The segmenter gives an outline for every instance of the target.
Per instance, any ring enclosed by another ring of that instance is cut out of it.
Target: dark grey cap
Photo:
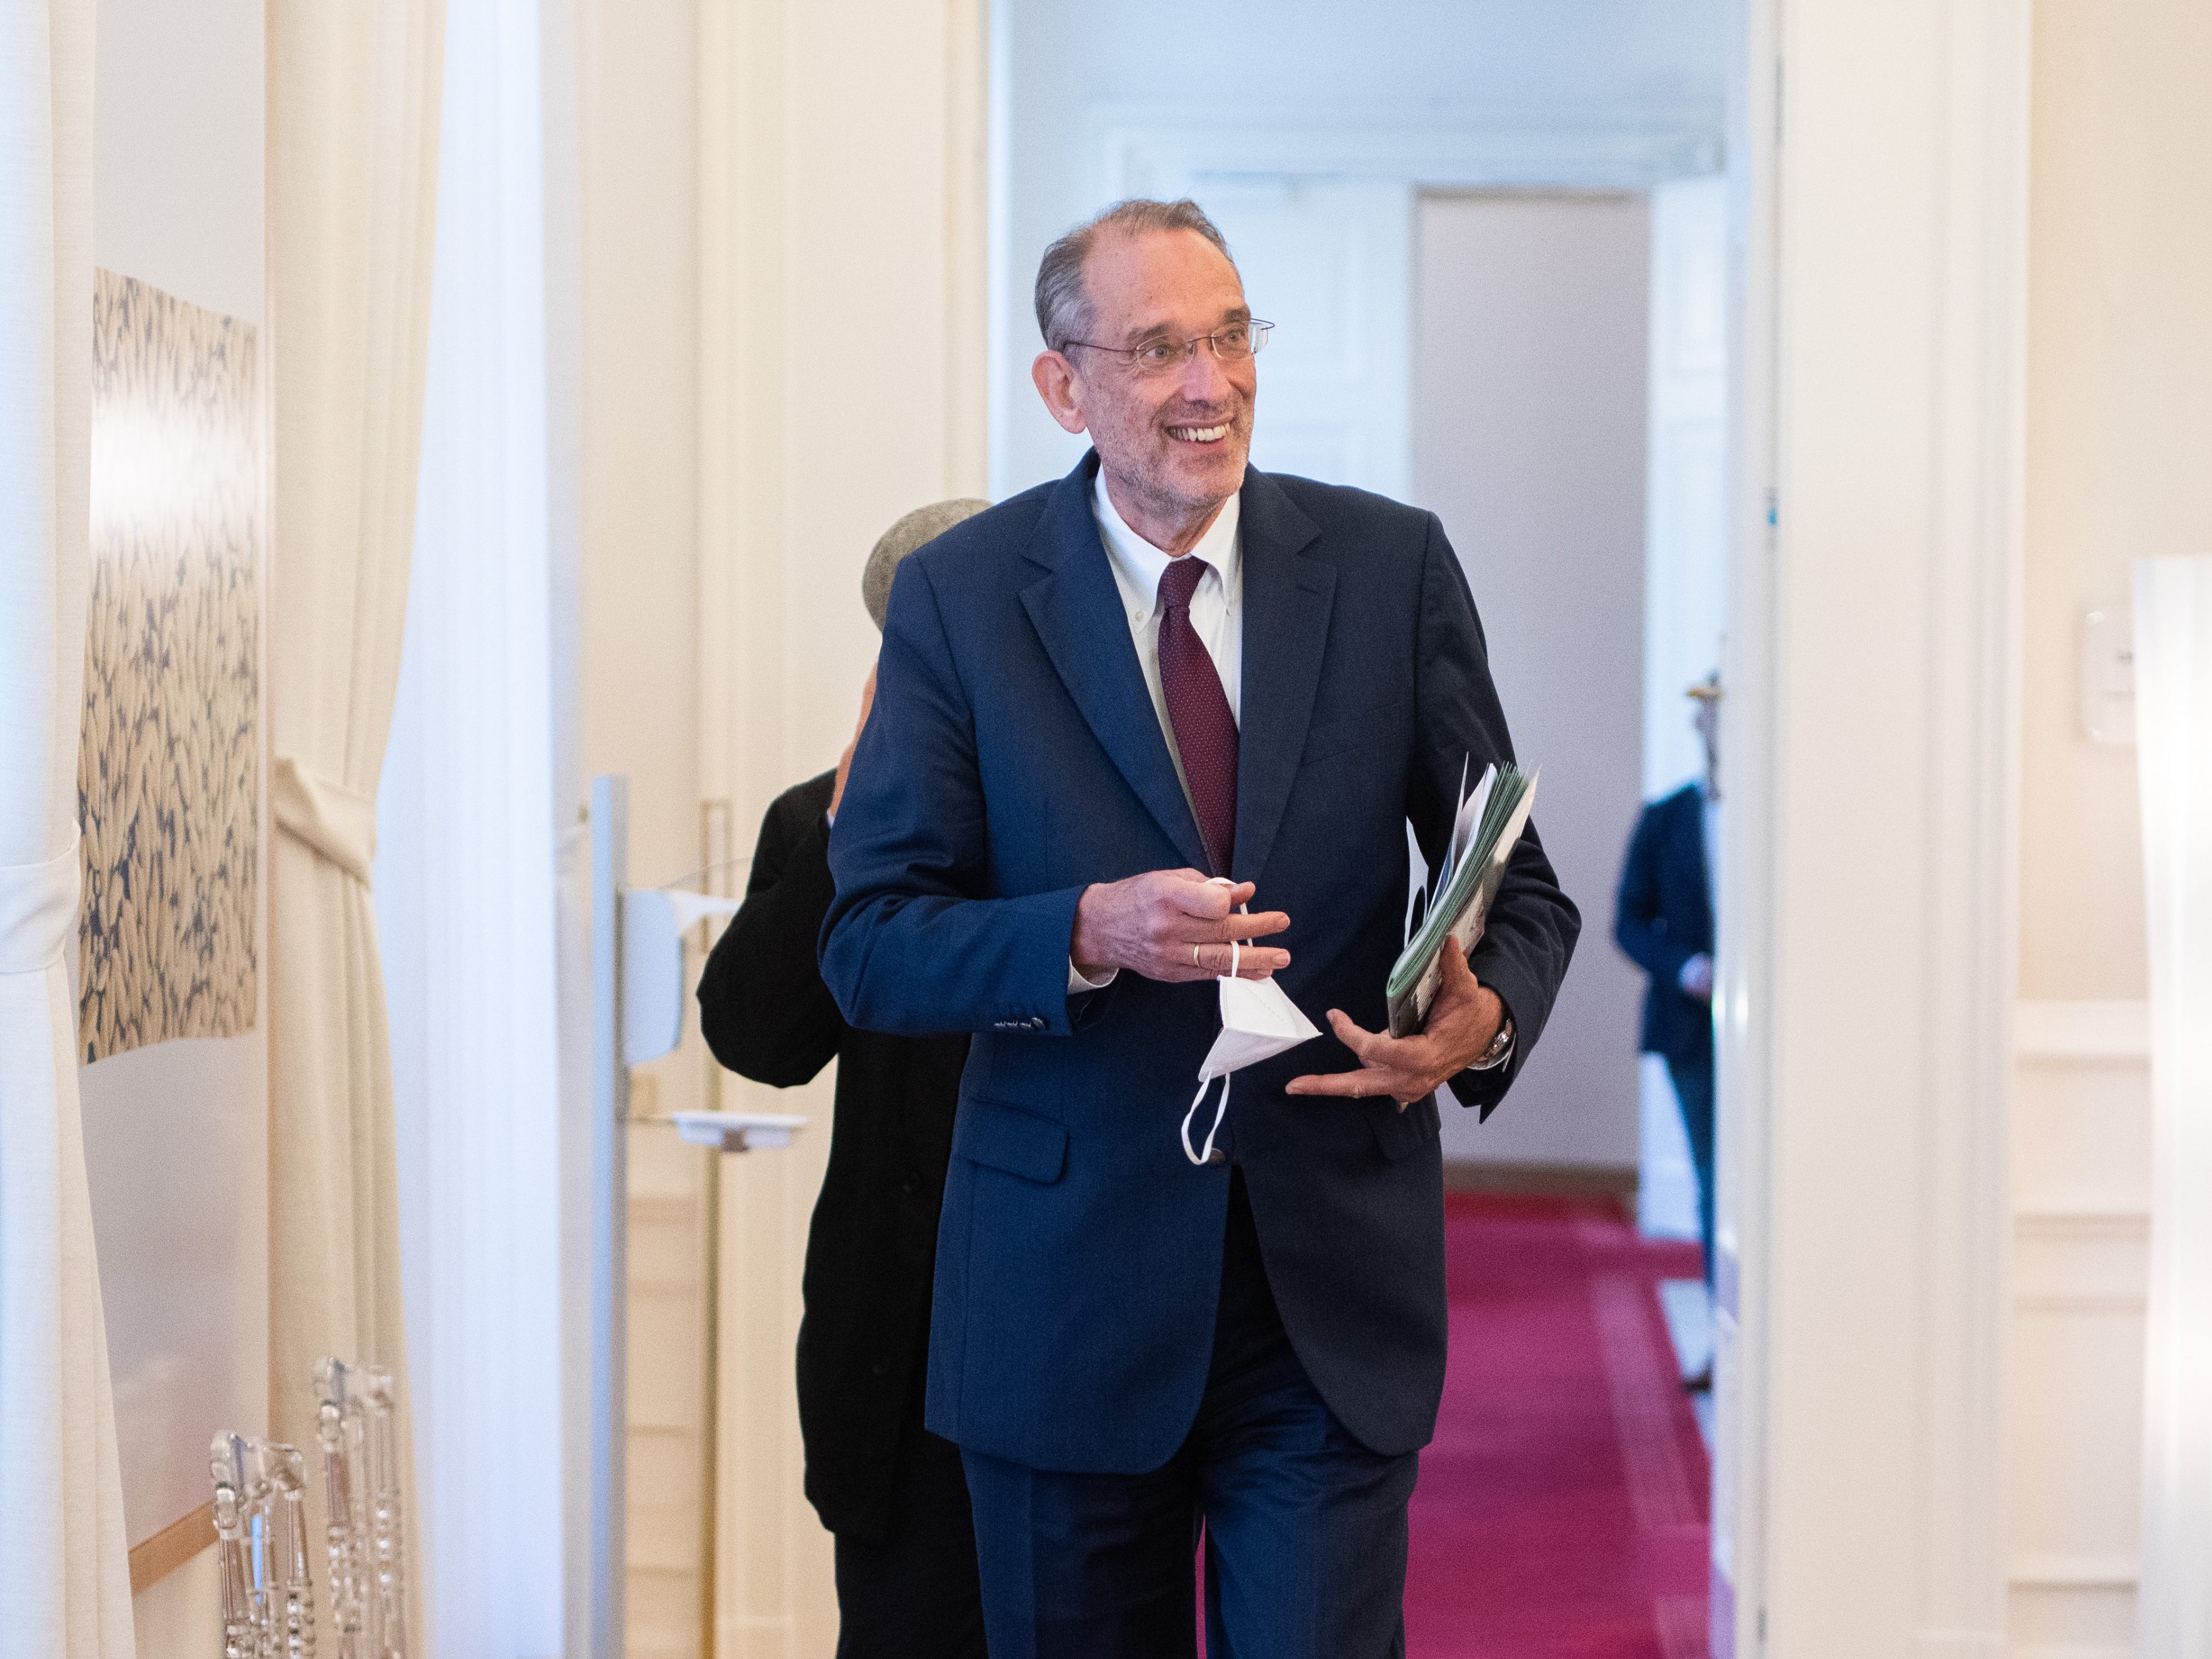
[[[870,617],[878,629],[882,629],[895,568],[900,561],[959,522],[990,507],[988,500],[962,497],[941,501],[907,513],[878,540],[863,570],[862,597]]]

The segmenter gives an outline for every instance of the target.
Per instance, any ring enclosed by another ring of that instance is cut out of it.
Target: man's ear
[[[1082,433],[1088,426],[1081,408],[1079,383],[1072,363],[1059,351],[1047,350],[1039,354],[1032,364],[1032,380],[1044,404],[1056,422],[1071,434]]]

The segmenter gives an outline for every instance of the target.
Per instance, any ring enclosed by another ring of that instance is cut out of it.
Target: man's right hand
[[[1187,981],[1218,977],[1231,973],[1233,957],[1238,977],[1261,980],[1290,965],[1290,954],[1279,947],[1250,946],[1232,951],[1231,945],[1279,933],[1290,926],[1288,915],[1276,911],[1241,915],[1236,907],[1249,902],[1255,889],[1250,883],[1231,885],[1188,868],[1153,872],[1087,888],[1079,902],[1070,951],[1072,963],[1088,979],[1122,968],[1160,981]]]
[[[1678,976],[1678,986],[1684,994],[1698,1001],[1711,1002],[1713,994],[1715,981],[1715,963],[1711,954],[1700,953],[1686,961]]]

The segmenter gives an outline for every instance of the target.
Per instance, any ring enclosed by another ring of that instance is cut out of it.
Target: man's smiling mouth
[[[1187,426],[1169,428],[1170,435],[1180,441],[1190,443],[1212,443],[1224,439],[1231,431],[1231,423],[1224,422],[1220,424],[1203,427]]]

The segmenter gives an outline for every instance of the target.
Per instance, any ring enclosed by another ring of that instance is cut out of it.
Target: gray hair
[[[989,501],[975,498],[956,498],[913,510],[898,520],[877,542],[864,568],[861,585],[864,605],[879,631],[884,627],[889,594],[896,566],[902,560],[963,520],[989,507]]]
[[[1035,307],[1040,331],[1048,349],[1058,351],[1091,331],[1096,314],[1084,282],[1084,266],[1091,250],[1105,234],[1131,236],[1151,232],[1192,231],[1205,238],[1235,267],[1234,258],[1221,232],[1195,202],[1187,198],[1170,202],[1134,197],[1116,203],[1057,239],[1048,247],[1040,263],[1035,287]]]

